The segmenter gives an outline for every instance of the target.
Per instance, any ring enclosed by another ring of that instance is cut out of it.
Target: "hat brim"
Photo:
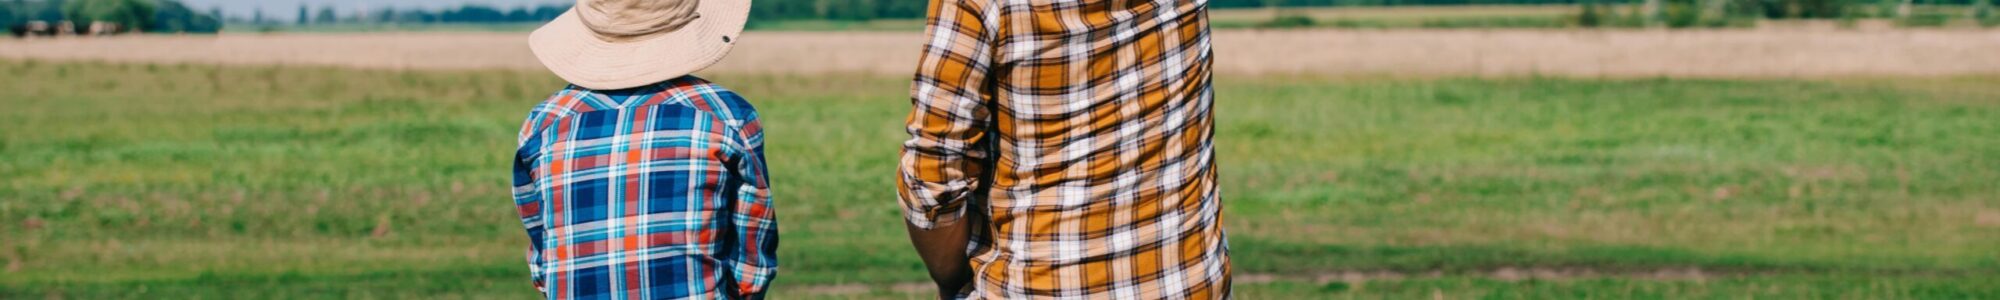
[[[590,89],[605,90],[627,89],[677,78],[711,66],[725,57],[742,33],[750,7],[749,0],[710,0],[701,2],[696,9],[700,16],[675,31],[629,40],[613,42],[600,38],[580,20],[574,8],[533,32],[529,38],[530,48],[545,67],[572,84]]]

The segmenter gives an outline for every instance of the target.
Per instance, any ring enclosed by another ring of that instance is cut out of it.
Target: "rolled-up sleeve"
[[[991,96],[988,74],[992,69],[991,25],[987,23],[986,4],[975,0],[933,0],[930,5],[927,34],[929,39],[924,47],[912,90],[912,109],[906,120],[906,129],[910,137],[903,145],[898,181],[899,197],[906,219],[914,226],[927,229],[956,222],[981,180],[987,177],[993,155],[988,134],[994,118],[989,103]]]

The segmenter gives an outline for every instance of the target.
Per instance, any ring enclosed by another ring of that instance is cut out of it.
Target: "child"
[[[531,34],[529,44],[541,63],[571,84],[534,108],[522,128],[513,166],[515,203],[529,238],[528,259],[536,286],[550,299],[641,298],[760,299],[776,274],[777,229],[762,152],[762,135],[756,112],[742,97],[709,81],[689,75],[722,60],[742,31],[749,7],[749,0],[579,0],[575,8]]]

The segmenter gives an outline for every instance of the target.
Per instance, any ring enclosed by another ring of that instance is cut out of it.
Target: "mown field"
[[[1761,80],[1507,78],[1493,79],[1404,79],[1222,76],[1218,85],[1218,142],[1228,225],[1243,299],[1359,298],[1536,299],[1561,298],[1728,298],[1965,299],[2000,297],[2000,198],[2000,77]],[[561,84],[553,77],[530,71],[362,71],[335,68],[0,62],[0,179],[0,299],[79,298],[533,298],[520,255],[523,240],[507,197],[508,159],[519,120],[533,103]],[[900,232],[892,182],[908,79],[890,76],[717,75],[716,79],[754,100],[764,116],[784,243],[777,299],[921,298],[922,271]]]

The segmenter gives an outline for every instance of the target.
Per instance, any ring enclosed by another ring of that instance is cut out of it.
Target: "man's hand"
[[[939,222],[933,229],[927,230],[905,223],[910,237],[939,291],[939,299],[952,299],[974,279],[974,275],[967,252],[974,230],[986,230],[986,217],[978,213],[979,209],[968,209],[961,219],[954,222]]]

